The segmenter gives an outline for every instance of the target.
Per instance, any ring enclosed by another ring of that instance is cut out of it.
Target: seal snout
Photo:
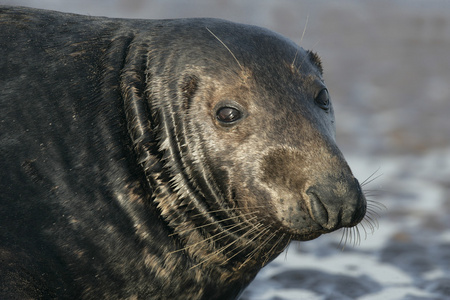
[[[351,227],[357,225],[364,217],[366,210],[366,200],[356,179],[346,182],[338,181],[333,184],[309,187],[306,192],[308,205],[309,206],[311,218],[319,225],[323,228],[330,231],[343,227]]]

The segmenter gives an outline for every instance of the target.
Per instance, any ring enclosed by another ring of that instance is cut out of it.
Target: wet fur
[[[1,99],[0,145],[1,191],[0,216],[0,298],[171,299],[235,299],[251,281],[260,269],[273,259],[293,240],[307,240],[339,228],[355,226],[365,214],[365,199],[334,141],[334,118],[332,110],[324,112],[314,104],[314,96],[324,87],[320,60],[316,54],[304,50],[285,38],[261,28],[212,19],[148,21],[99,18],[22,8],[2,7],[0,11]],[[223,126],[214,117],[215,109],[222,104],[239,106],[245,117],[236,126]],[[331,197],[321,202],[325,208],[317,208],[305,192],[310,186]],[[329,221],[323,216],[324,210],[330,213]]]

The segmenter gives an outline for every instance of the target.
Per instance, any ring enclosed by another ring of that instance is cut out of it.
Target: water
[[[421,299],[450,299],[450,116],[450,2],[442,0],[364,1],[349,0],[333,1],[248,0],[193,1],[169,0],[161,1],[129,0],[102,1],[24,0],[0,0],[2,4],[23,5],[93,15],[146,18],[217,17],[239,22],[263,26],[287,36],[305,48],[313,49],[321,55],[325,69],[325,79],[333,100],[337,122],[337,140],[356,176],[362,181],[377,170],[381,176],[365,187],[372,194],[371,198],[385,205],[387,209],[378,211],[378,227],[373,234],[366,224],[367,237],[360,226],[361,242],[357,246],[348,241],[344,249],[340,243],[342,232],[325,235],[313,241],[291,245],[286,253],[264,268],[242,296],[244,300],[306,299],[323,300],[357,299],[361,300],[390,299],[416,300]],[[306,34],[301,40],[307,18]]]

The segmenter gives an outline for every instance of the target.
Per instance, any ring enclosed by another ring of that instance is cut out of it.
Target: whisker
[[[203,264],[208,261],[213,257],[219,253],[223,251],[237,242],[241,239],[255,231],[260,227],[262,226],[262,225],[258,227],[259,223],[258,225],[254,226],[249,230],[242,235],[241,235],[239,239],[234,240],[234,241],[211,253],[205,257],[205,259],[190,268],[191,269],[195,268],[200,265]]]
[[[366,216],[367,216],[374,219],[374,221],[378,221],[376,220],[381,217],[379,216],[381,215],[377,214],[379,213],[371,209],[367,209]]]
[[[287,256],[291,243],[292,239],[292,235],[289,235],[286,248],[285,251],[285,260],[287,260]]]
[[[366,210],[370,212],[372,212],[378,214],[378,213],[381,209],[381,208],[374,205],[372,205],[369,203],[367,203]]]
[[[247,209],[246,210],[252,209],[265,208],[265,206],[261,205],[262,206],[258,206],[244,207],[226,208],[210,211],[207,212],[210,214],[221,212],[227,212],[241,210]],[[188,217],[191,218],[195,218],[200,216],[204,216],[204,213],[199,213]],[[180,217],[184,216],[183,214],[179,214],[177,217],[170,219],[173,221],[177,221]],[[172,217],[175,212],[172,212],[172,214],[168,215],[170,217],[171,215]]]
[[[221,212],[225,212],[239,210],[248,209],[246,210],[253,209],[264,208],[266,207],[262,205],[260,206],[245,207],[227,208],[210,211],[207,212],[211,214],[214,213]],[[202,213],[197,214],[189,217],[193,218],[205,215]]]
[[[343,234],[339,243],[339,247],[340,246],[342,245],[341,251],[344,251],[345,247],[347,244],[350,229],[347,227],[345,227],[343,233]],[[342,241],[344,241],[343,245],[342,243]],[[345,240],[344,238],[345,236]]]
[[[263,205],[259,205],[257,206],[243,207],[227,208],[218,210],[210,211],[208,212],[210,213],[214,213],[223,211],[227,211],[242,210],[247,209],[245,210],[256,209],[264,208],[267,207]]]
[[[361,226],[363,228],[364,232],[365,236],[364,234],[364,239],[366,240],[368,235],[367,230],[363,223],[363,222],[360,223],[356,226]]]
[[[351,243],[352,237],[352,233],[350,228],[348,228],[347,231],[345,243],[345,247],[346,246],[350,243]]]
[[[362,220],[360,224],[364,223],[363,222],[370,228],[370,232],[373,233],[375,231],[375,227],[373,223],[372,218],[370,218],[370,217],[366,215],[366,217]]]
[[[371,218],[373,217],[366,214],[365,218],[363,219],[366,220],[367,220],[368,224],[370,224],[371,225],[372,233],[374,232],[376,228],[379,228],[379,224],[377,219]]]
[[[373,178],[372,178],[380,169],[380,167],[375,171],[366,179],[361,183],[359,184],[362,186],[368,185],[369,184],[383,175],[383,173],[382,173],[377,176]]]
[[[277,231],[276,232],[272,232],[265,240],[258,245],[258,247],[248,254],[247,255],[247,259],[243,262],[239,268],[239,269],[243,267],[249,261],[254,257],[256,253],[260,252],[267,243],[276,235]],[[270,230],[268,229],[267,228],[264,232],[264,234]]]
[[[221,223],[227,221],[239,218],[239,217],[244,216],[251,215],[257,213],[257,211],[253,212],[252,212],[240,215],[241,216],[236,216],[224,219],[219,220],[215,222],[213,222],[206,224],[197,226],[197,227],[185,229],[185,230],[175,232],[169,235],[169,236],[173,236],[178,234],[187,232],[210,226]]]
[[[247,245],[237,252],[230,257],[221,264],[226,264],[229,260],[233,258],[246,249],[250,244],[252,242],[268,231],[268,229],[265,229],[265,230],[261,232],[256,235],[250,240],[248,241]],[[240,269],[243,265],[242,263],[241,266],[237,269]]]
[[[343,228],[342,233],[341,239],[340,240],[338,244],[339,248],[340,247],[344,238],[345,234],[345,232],[347,228]]]
[[[175,250],[171,252],[168,253],[171,254],[187,250],[188,249],[197,246],[210,240],[218,241],[226,237],[226,232],[223,231],[216,234],[196,243],[192,244],[180,249]],[[244,227],[237,230],[233,233],[239,232],[241,230],[245,229],[245,227]],[[229,229],[234,229],[234,228],[239,226],[241,224],[237,224],[231,228]],[[217,239],[214,239],[219,236],[222,235],[224,235],[223,236]]]
[[[227,236],[226,233],[229,232],[233,233],[234,234],[240,231],[252,226],[253,225],[249,224],[248,225],[241,228],[240,229],[233,232],[231,230],[242,225],[242,223],[238,223],[229,228],[227,232],[226,231],[222,231],[216,234],[204,239],[203,240],[193,244],[187,246],[181,249],[178,249],[169,253],[170,254],[183,251],[188,249],[190,248],[206,242],[210,240],[218,241],[226,237]],[[223,235],[222,237],[215,239],[217,236],[221,236],[219,235]],[[251,220],[257,217],[255,215],[255,217],[254,217],[248,220]]]
[[[309,18],[309,13],[306,18],[305,26],[304,27],[300,40],[299,45],[303,44],[302,43],[302,41],[306,32],[307,27]],[[298,49],[295,54],[294,58],[291,64],[291,68],[294,69],[295,64],[298,54]]]
[[[234,59],[237,63],[242,71],[244,71],[244,69],[234,54],[224,42],[218,37],[207,27],[205,27],[210,33],[212,35],[222,44],[233,57]]]
[[[263,263],[263,265],[266,265],[270,258],[273,254],[272,252],[275,251],[277,245],[278,246],[280,244],[283,239],[285,235],[285,233],[283,233],[280,237],[274,244],[270,250],[266,253],[266,258]]]
[[[368,206],[379,209],[380,210],[387,210],[387,207],[385,205],[378,201],[371,200],[367,200],[367,202]]]
[[[382,195],[382,191],[378,190],[363,190],[363,192],[366,197],[366,198],[379,197]]]
[[[300,44],[301,44],[306,32],[307,27],[309,18],[309,12],[308,15],[307,15],[305,24],[304,29],[302,33],[301,39],[300,40]]]
[[[387,209],[385,205],[377,201],[367,199],[367,203],[366,214],[364,218],[360,224],[364,227],[363,223],[367,225],[370,230],[371,233],[373,234],[378,227],[379,229],[379,224],[378,219],[380,216],[379,212]],[[366,237],[367,235],[367,231],[365,227],[364,228],[365,232],[366,230]]]
[[[367,203],[366,210],[368,212],[370,212],[377,215],[378,217],[379,215],[380,212],[381,214],[382,208],[381,206],[372,205],[371,203]]]
[[[355,236],[354,246],[359,246],[361,243],[361,236],[358,225],[353,227],[355,232],[356,238]]]
[[[354,235],[353,237],[354,233],[354,228],[352,227],[353,228],[349,228],[349,240],[348,245],[351,246],[353,239],[354,241]]]
[[[296,249],[299,253],[301,250],[301,242],[297,242],[299,243],[296,243]]]
[[[367,231],[362,223],[365,222],[370,229],[371,233],[374,233],[375,229],[379,227],[378,219],[380,216],[378,212],[386,209],[386,206],[379,202],[373,200],[367,199],[367,206],[366,210],[367,212],[361,224],[366,232],[366,238],[367,236]],[[380,174],[375,176],[379,171],[380,167],[373,172],[370,176],[361,183],[361,187],[365,186],[371,183],[383,175],[384,174]],[[379,190],[364,190],[364,194],[366,197],[373,196],[378,196]]]
[[[352,227],[353,228],[349,228],[349,238],[348,245],[351,246],[351,245],[354,240],[354,228]]]
[[[294,69],[295,69],[295,62],[297,58],[298,54],[298,49],[295,54],[294,58],[291,64],[291,68]]]
[[[276,236],[276,232],[273,232],[268,236],[259,244],[257,248],[256,248],[251,252],[248,254],[247,255],[247,260],[249,259],[262,249],[273,237],[275,234]],[[268,232],[269,230],[270,229],[266,229],[264,232],[264,234]]]

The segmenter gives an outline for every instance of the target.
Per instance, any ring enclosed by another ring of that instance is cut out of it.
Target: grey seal
[[[133,20],[101,18],[16,7],[1,7],[0,12],[1,89],[0,94],[0,196],[0,298],[5,299],[25,298],[44,299],[235,299],[265,265],[276,257],[293,240],[307,241],[340,228],[356,226],[366,213],[366,199],[335,141],[334,116],[319,57],[278,34],[262,28],[213,19]]]

